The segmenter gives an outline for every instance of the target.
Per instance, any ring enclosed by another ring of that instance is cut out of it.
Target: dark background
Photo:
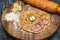
[[[15,1],[13,0],[0,0],[0,40],[17,40],[17,39],[8,34],[3,28],[1,23],[1,19],[2,13],[5,8],[6,7],[13,2]],[[60,40],[60,25],[58,29],[56,32],[57,33],[55,33],[49,38],[47,39],[50,40]],[[60,0],[50,0],[53,1],[60,4]]]

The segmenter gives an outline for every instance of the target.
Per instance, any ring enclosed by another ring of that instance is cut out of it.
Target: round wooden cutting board
[[[59,20],[60,20],[58,15],[52,14],[51,15],[51,22],[52,20],[50,27],[48,27],[43,31],[39,33],[31,33],[27,32],[20,28],[19,27],[18,25],[17,28],[15,28],[12,22],[8,22],[4,20],[4,17],[7,13],[8,12],[10,11],[12,4],[6,8],[3,12],[2,17],[2,24],[4,29],[11,35],[19,39],[26,40],[38,40],[46,38],[53,34],[57,29],[59,24]],[[45,13],[47,13],[46,11]],[[41,10],[40,9],[40,11],[41,11]],[[43,12],[44,12],[44,11],[43,10]]]

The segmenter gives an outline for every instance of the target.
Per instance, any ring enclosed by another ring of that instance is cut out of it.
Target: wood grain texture
[[[2,24],[3,24],[3,27],[11,35],[19,39],[22,39],[22,40],[40,40],[40,39],[44,39],[45,40],[44,38],[46,38],[53,34],[57,29],[59,24],[60,17],[58,15],[55,15],[55,14],[51,14],[51,20],[53,21],[51,23],[50,27],[48,27],[43,31],[41,33],[35,34],[35,33],[30,33],[23,30],[23,29],[16,29],[12,23],[12,22],[8,22],[4,20],[4,16],[7,14],[7,12],[9,12],[12,6],[11,4],[9,7],[6,8],[6,9],[3,11],[3,14],[2,14]],[[43,11],[44,12],[44,11]],[[46,12],[47,13],[47,12]],[[52,20],[53,19],[53,20]],[[19,28],[19,27],[18,28]]]

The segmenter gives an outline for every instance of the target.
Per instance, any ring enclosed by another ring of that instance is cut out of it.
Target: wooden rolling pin
[[[41,0],[24,0],[26,3],[31,4],[31,5],[39,8],[47,11],[50,12],[54,13],[59,12],[60,14],[60,9],[59,4],[56,3],[51,1]]]

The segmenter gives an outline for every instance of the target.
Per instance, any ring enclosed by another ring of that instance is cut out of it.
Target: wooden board
[[[16,29],[12,23],[13,22],[8,22],[4,20],[4,17],[7,13],[8,12],[10,11],[11,5],[10,6],[6,8],[3,12],[2,16],[2,20],[3,28],[11,35],[19,39],[26,40],[37,40],[46,38],[52,35],[57,29],[60,21],[58,20],[60,20],[58,15],[52,14],[51,15],[52,22],[50,26],[51,27],[46,28],[45,30],[40,33],[36,33],[35,35],[35,33],[31,33],[27,32],[20,28],[18,29]],[[44,12],[44,11],[43,10],[43,12]]]

